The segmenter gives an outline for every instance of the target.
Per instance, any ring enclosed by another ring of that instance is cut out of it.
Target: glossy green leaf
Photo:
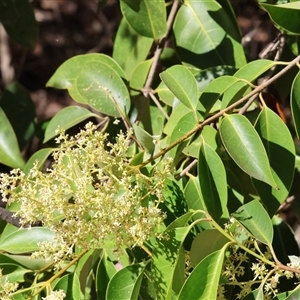
[[[176,269],[176,276],[179,276],[178,271],[177,264],[181,262],[179,254],[184,241],[186,237],[190,230],[190,227],[181,227],[168,232],[168,239],[164,239],[158,240],[153,244],[154,248],[153,247],[152,268],[150,274],[148,274],[154,284],[157,294],[157,299],[170,299],[174,295],[173,286],[173,282]]]
[[[17,138],[20,149],[22,149],[26,144],[32,137],[34,133],[35,129],[36,117],[35,110],[35,106],[31,98],[29,93],[19,82],[14,82],[10,84],[4,92],[0,101],[0,105],[10,122],[10,123],[13,128]]]
[[[152,64],[152,59],[141,62],[141,63],[138,64],[134,70],[133,70],[131,79],[130,80],[130,84],[131,92],[130,90],[131,95],[136,95],[141,93],[141,91],[145,84],[147,79],[149,70]]]
[[[300,72],[299,72],[294,79],[291,90],[291,106],[292,114],[295,126],[296,132],[299,139],[300,135]]]
[[[216,229],[208,229],[210,230],[205,230],[199,233],[194,239],[191,247],[190,254],[190,261],[193,267],[196,267],[200,261],[201,261],[210,254],[216,251],[221,249],[225,244],[229,242],[229,240],[221,233]]]
[[[236,114],[232,115],[226,115],[220,123],[220,135],[225,149],[239,167],[245,172],[251,176],[272,186],[277,188],[277,185],[273,177],[266,152],[259,136],[247,118],[241,115]]]
[[[169,142],[171,143],[182,137],[183,135],[187,133],[191,130],[198,124],[196,120],[193,112],[190,112],[182,116],[182,118],[178,119],[176,124],[173,129],[173,132],[171,133],[170,140]]]
[[[217,222],[224,212],[226,215],[227,195],[227,191],[226,174],[224,166],[220,158],[216,152],[203,140],[202,144],[200,148],[200,152],[198,162],[198,170],[201,193],[205,202],[208,212]]]
[[[145,60],[149,52],[153,42],[153,39],[142,36],[137,34],[128,24],[123,17],[119,26],[114,43],[112,58],[121,66],[125,73],[128,80],[129,80],[134,69],[139,63]]]
[[[254,238],[263,243],[267,245],[271,245],[273,240],[273,233],[274,235],[273,229],[272,222],[267,212],[262,205],[258,200],[254,200],[242,206],[234,213],[232,215],[238,222],[242,224],[242,225]]]
[[[43,141],[44,143],[55,137],[57,135],[56,131],[59,127],[62,129],[66,130],[89,118],[94,117],[100,118],[99,117],[99,116],[93,113],[87,109],[83,107],[75,106],[69,106],[59,111],[49,122],[45,132],[45,136]]]
[[[265,3],[260,3],[261,6],[267,11],[269,15],[272,20],[279,28],[284,30],[291,34],[300,34],[300,6],[299,1],[295,1],[297,2],[284,3],[286,4],[273,5]]]
[[[159,96],[159,99],[166,104],[170,106],[172,106],[174,102],[175,98],[174,94],[169,90],[163,81],[162,81],[156,89],[155,92],[157,92]]]
[[[256,60],[249,63],[240,68],[234,75],[235,79],[236,78],[242,79],[243,81],[238,82],[231,87],[226,90],[223,97],[222,102],[221,109],[225,108],[238,100],[243,96],[249,85],[245,81],[251,82],[255,80],[265,72],[274,66],[276,62],[270,60],[262,59],[260,60]]]
[[[33,166],[37,161],[38,169],[41,169],[49,156],[55,149],[56,148],[43,148],[34,153],[29,159],[26,164],[24,168],[24,173],[28,174],[31,169],[32,169]]]
[[[125,78],[125,74],[120,67],[114,60],[107,56],[102,54],[86,54],[73,57],[62,64],[56,71],[47,83],[47,87],[53,87],[59,89],[67,89],[71,97],[76,101],[80,103],[88,104],[95,109],[107,115],[115,117],[120,117],[120,115],[127,115],[130,109],[130,97],[126,86],[121,77]]]
[[[194,269],[186,281],[179,294],[178,300],[195,299],[217,299],[217,292],[223,264],[225,254],[228,244],[225,244],[222,249],[212,253],[201,261]]]
[[[215,103],[222,95],[226,90],[236,83],[240,81],[240,79],[233,76],[223,76],[214,80],[205,88],[200,97],[199,101],[201,106],[198,108],[201,110],[207,113],[208,113]]]
[[[272,171],[273,176],[279,189],[275,189],[260,181],[253,180],[253,184],[258,192],[262,202],[271,216],[276,213],[277,210],[280,205],[286,198],[288,196],[293,179],[295,162],[295,149],[294,142],[289,130],[278,115],[268,108],[265,105],[259,116],[255,125],[255,128],[261,138],[267,153]]]
[[[143,272],[145,267],[145,263],[139,263],[137,264],[130,265],[122,269],[116,273],[110,281],[108,285],[106,297],[107,300],[138,300],[139,292],[143,276]]]
[[[129,0],[120,0],[121,10],[124,17],[131,27],[139,34],[143,36],[157,40],[161,38],[165,33],[167,29],[166,18],[166,9],[164,0],[155,0],[157,1],[149,0],[137,0],[133,1]]]
[[[26,253],[36,251],[40,249],[38,245],[39,242],[46,241],[51,242],[55,242],[54,240],[55,234],[47,228],[41,227],[34,227],[30,229],[21,229],[12,233],[13,234],[7,235],[5,239],[1,240],[0,246],[0,250],[3,251],[15,254]]]
[[[38,33],[38,25],[35,19],[33,8],[31,4],[28,0],[21,1],[11,0],[7,0],[3,1],[0,1],[0,20],[11,39],[17,43],[29,48],[33,49],[37,41]]]
[[[133,127],[135,135],[137,139],[144,148],[148,153],[152,154],[154,149],[155,145],[153,142],[154,138],[147,132],[143,129],[135,124],[133,124]]]
[[[2,108],[0,106],[0,163],[9,166],[13,168],[23,168],[25,164],[20,152],[18,142],[16,136],[12,127]]]
[[[193,75],[189,69],[185,67],[180,65],[176,65],[168,69],[160,74],[162,80],[169,89],[175,96],[180,101],[186,106],[195,112],[197,106],[198,98],[198,93],[197,84],[195,79]]]
[[[201,0],[195,1],[187,0],[180,8],[176,16],[173,28],[177,46],[190,50],[191,52],[199,54],[208,52],[216,48],[224,38],[226,34],[224,30],[215,20],[212,16],[212,12],[216,15],[221,15],[221,6],[215,1],[205,1]]]

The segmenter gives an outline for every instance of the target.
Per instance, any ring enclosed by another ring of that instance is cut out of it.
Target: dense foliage
[[[15,212],[15,222],[0,220],[0,295],[1,299],[220,299],[299,299],[300,253],[292,228],[278,215],[278,210],[288,197],[294,196],[299,172],[297,142],[300,132],[300,77],[299,69],[300,2],[262,1],[257,4],[267,13],[280,35],[261,59],[250,61],[242,45],[234,10],[230,2],[225,0],[172,0],[120,0],[120,8],[123,17],[116,33],[112,57],[98,53],[75,56],[64,62],[47,82],[48,87],[67,90],[79,106],[70,106],[57,113],[44,128],[36,124],[34,107],[26,90],[16,81],[3,91],[0,106],[0,163],[12,169],[0,175],[0,191],[8,212]],[[6,31],[13,41],[27,48],[34,47],[39,29],[29,1],[0,1],[0,19]],[[22,152],[29,140],[42,133],[44,146],[25,162]],[[290,97],[291,117],[287,118],[280,110],[279,103]],[[84,121],[88,124],[73,136],[67,131]],[[106,4],[99,0],[99,10]]]

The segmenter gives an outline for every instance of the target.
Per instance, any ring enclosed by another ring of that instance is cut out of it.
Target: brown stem
[[[198,131],[200,131],[204,126],[209,124],[217,119],[222,116],[229,111],[237,107],[253,96],[257,94],[263,90],[268,86],[274,82],[293,67],[300,61],[300,54],[284,68],[274,76],[257,87],[247,95],[241,98],[241,99],[224,109],[200,123],[194,128],[184,135],[182,137],[163,149],[155,155],[151,157],[138,166],[140,168],[155,160],[163,155],[175,147]]]
[[[179,4],[179,0],[174,0],[167,22],[167,29],[165,35],[158,41],[156,49],[154,55],[151,67],[148,75],[147,80],[143,89],[144,96],[148,98],[149,92],[150,94],[152,84],[156,70],[160,56],[163,50],[166,39],[172,27],[173,22],[175,18],[176,14]]]

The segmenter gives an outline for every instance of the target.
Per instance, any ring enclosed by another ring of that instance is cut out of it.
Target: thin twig
[[[158,41],[156,49],[153,58],[151,67],[148,74],[147,80],[143,89],[142,90],[145,97],[149,97],[148,96],[151,91],[151,88],[154,77],[158,63],[161,54],[163,50],[166,39],[172,27],[173,22],[175,18],[176,14],[179,4],[179,0],[174,0],[169,16],[167,22],[167,29],[165,35]]]
[[[149,94],[149,95],[158,108],[163,114],[166,119],[169,120],[169,117],[162,106],[161,105],[155,96],[151,91]]]
[[[182,137],[163,149],[155,155],[151,157],[138,166],[136,166],[140,168],[155,160],[163,155],[175,147],[198,131],[200,131],[204,126],[209,124],[217,119],[222,116],[229,111],[237,107],[253,96],[257,94],[263,90],[268,86],[274,82],[280,77],[287,72],[296,65],[300,60],[300,54],[284,68],[270,79],[258,86],[250,93],[231,105],[212,116],[208,118],[184,135]]]

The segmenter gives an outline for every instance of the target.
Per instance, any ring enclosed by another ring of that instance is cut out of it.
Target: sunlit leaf
[[[164,0],[155,0],[157,1],[149,0],[137,0],[133,1],[129,0],[120,0],[121,10],[124,17],[132,28],[139,34],[143,36],[157,40],[162,37],[165,33],[167,28],[166,19],[166,9]]]
[[[88,104],[98,111],[110,116],[118,117],[127,115],[130,109],[130,97],[126,86],[121,77],[125,78],[126,76],[118,64],[111,58],[102,54],[85,54],[72,57],[61,65],[47,83],[47,87],[53,87],[59,89],[67,89],[71,97],[76,101],[80,103]]]
[[[243,225],[246,229],[254,238],[263,243],[267,245],[271,245],[273,238],[273,228],[271,220],[267,212],[263,207],[261,203],[257,200],[254,200],[242,206],[234,213],[232,215],[237,221]]]
[[[261,140],[253,127],[246,117],[236,114],[231,115],[226,115],[220,123],[220,135],[225,149],[239,167],[245,172],[251,176],[272,186],[277,188],[277,185],[273,178],[267,155]]]
[[[280,117],[267,107],[265,105],[259,116],[255,125],[256,130],[260,136],[266,150],[272,170],[273,177],[279,189],[275,189],[261,181],[253,180],[253,183],[258,192],[260,197],[268,212],[272,216],[277,210],[280,205],[286,198],[288,196],[293,179],[295,162],[295,149],[294,142],[289,130]]]

